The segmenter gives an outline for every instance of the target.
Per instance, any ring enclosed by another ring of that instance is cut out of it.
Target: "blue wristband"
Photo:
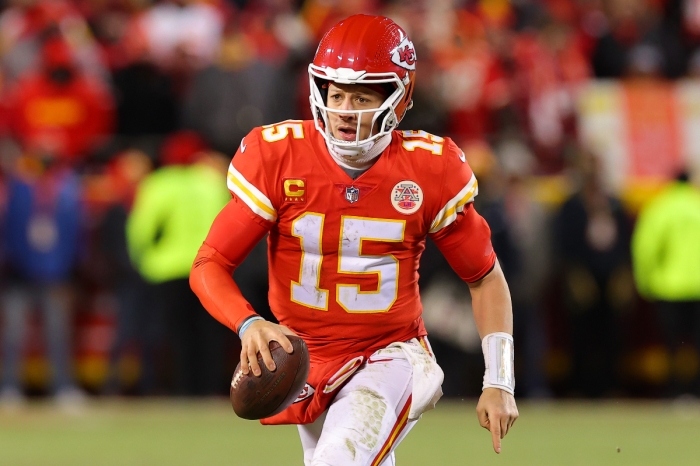
[[[255,315],[257,316],[252,316],[245,320],[243,324],[239,327],[238,333],[238,337],[242,339],[244,331],[249,327],[249,325],[255,321],[260,320],[266,320],[260,316]]]

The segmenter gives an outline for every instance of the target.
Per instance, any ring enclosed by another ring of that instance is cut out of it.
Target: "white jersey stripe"
[[[252,211],[269,221],[274,222],[277,218],[277,213],[269,199],[253,185],[246,180],[240,172],[238,172],[230,163],[227,179],[227,184],[228,188],[247,204]]]
[[[456,220],[458,213],[462,212],[466,204],[473,201],[478,192],[478,183],[475,176],[473,174],[468,184],[453,198],[443,207],[432,222],[429,233],[435,233],[454,222]]]

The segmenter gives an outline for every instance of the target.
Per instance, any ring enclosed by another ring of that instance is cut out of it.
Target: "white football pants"
[[[407,419],[412,387],[412,367],[400,348],[384,348],[376,352],[366,361],[340,390],[328,409],[312,424],[298,426],[303,449],[305,466],[395,466],[394,450],[416,423]]]

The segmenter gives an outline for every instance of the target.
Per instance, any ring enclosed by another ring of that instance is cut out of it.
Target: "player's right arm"
[[[261,354],[267,367],[272,371],[275,367],[269,349],[269,343],[274,339],[290,353],[294,350],[285,334],[294,334],[288,328],[261,319],[242,295],[232,276],[235,269],[272,227],[276,219],[276,210],[270,198],[274,198],[267,182],[265,166],[265,156],[260,145],[260,129],[256,129],[242,140],[241,146],[229,168],[228,185],[233,197],[216,218],[204,243],[200,249],[193,265],[190,276],[191,287],[209,313],[222,323],[238,333],[241,338],[241,365],[243,372],[247,374],[250,366],[256,376],[261,374],[256,355]]]
[[[285,327],[263,320],[251,322],[242,336],[241,330],[248,320],[257,316],[253,308],[245,299],[232,277],[233,272],[268,231],[265,227],[253,220],[234,199],[229,202],[219,214],[213,223],[207,238],[198,252],[190,273],[190,286],[210,314],[220,322],[239,334],[242,343],[241,358],[242,371],[247,374],[249,364],[255,375],[261,374],[256,355],[261,354],[267,367],[271,370],[275,368],[269,349],[269,343],[274,340],[281,344],[290,354],[294,349],[284,334],[294,334]]]

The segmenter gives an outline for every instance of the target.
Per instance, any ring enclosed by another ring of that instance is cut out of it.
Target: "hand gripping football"
[[[251,370],[246,376],[241,370],[240,361],[236,368],[231,382],[230,397],[234,411],[241,418],[252,420],[267,418],[279,413],[291,405],[301,392],[307,380],[310,368],[308,349],[303,339],[297,336],[287,336],[293,347],[293,352],[289,355],[277,341],[271,341],[269,348],[276,367],[275,371],[270,371],[264,364],[262,356],[258,354],[258,362],[261,369],[261,375],[257,378]]]

